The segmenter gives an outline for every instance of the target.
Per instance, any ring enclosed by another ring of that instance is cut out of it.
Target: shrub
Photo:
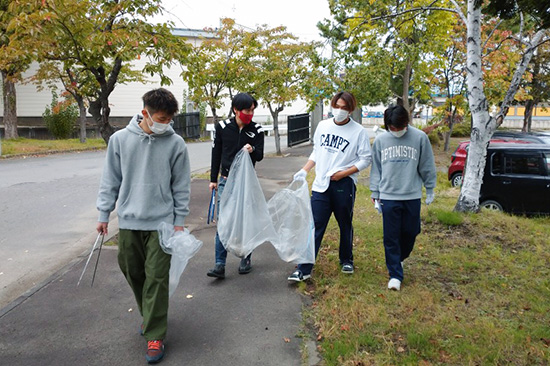
[[[52,92],[52,102],[50,107],[46,107],[44,114],[42,115],[47,128],[56,139],[66,139],[70,137],[73,132],[75,125],[79,115],[79,111],[76,105],[73,104],[70,100],[58,101],[57,93]]]
[[[453,127],[452,137],[469,137],[471,133],[471,125],[468,121],[464,121],[460,123],[456,123]]]
[[[436,146],[438,146],[440,142],[440,139],[437,131],[435,130],[428,135],[428,137],[430,141],[431,145]]]

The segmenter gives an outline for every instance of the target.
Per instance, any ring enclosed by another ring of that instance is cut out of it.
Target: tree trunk
[[[532,114],[534,109],[535,103],[533,100],[528,100],[525,105],[524,120],[522,131],[523,132],[531,132]]]
[[[484,92],[481,54],[482,50],[481,37],[481,8],[475,6],[475,0],[468,0],[467,31],[467,63],[466,67],[467,73],[468,100],[472,117],[472,129],[468,154],[461,191],[454,211],[461,212],[477,212],[479,208],[479,195],[486,161],[487,147],[491,137],[496,128],[496,120],[490,116],[488,110],[488,103]]]
[[[452,103],[450,103],[449,109],[450,115],[449,126],[449,130],[445,135],[444,148],[444,152],[446,152],[449,150],[450,138],[451,138],[454,127],[454,118],[456,114],[456,106],[454,109]]]
[[[86,109],[85,105],[84,100],[81,96],[77,96],[76,98],[79,109],[79,117],[80,135],[79,133],[80,141],[81,143],[85,143],[87,138],[86,127]]]
[[[108,99],[104,98],[94,100],[94,101],[90,103],[89,112],[93,117],[99,129],[100,133],[106,144],[108,144],[110,137],[114,132],[114,128],[109,124],[109,119],[110,109],[108,105]]]
[[[282,154],[280,144],[280,136],[278,126],[278,117],[279,113],[283,110],[283,107],[277,107],[274,111],[270,103],[268,103],[268,107],[270,111],[271,115],[273,119],[273,128],[275,140],[276,150],[276,155],[278,156],[282,156]]]
[[[409,95],[410,81],[412,69],[412,62],[408,58],[407,63],[405,69],[403,73],[403,81],[402,98],[403,106],[407,111],[408,109],[411,120],[412,122],[412,118],[413,112],[410,105],[409,100]]]
[[[14,82],[10,79],[10,75],[6,71],[2,70],[3,93],[4,113],[3,117],[4,131],[4,139],[11,139],[18,138],[17,125],[17,114],[16,95],[16,91]]]

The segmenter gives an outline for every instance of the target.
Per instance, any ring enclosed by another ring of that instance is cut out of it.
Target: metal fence
[[[310,115],[307,113],[303,114],[293,115],[288,116],[287,125],[288,131],[287,135],[288,143],[288,148],[310,140]]]
[[[190,113],[185,113],[176,115],[173,119],[174,123],[173,127],[176,133],[180,135],[185,138],[200,138],[200,116],[199,112],[192,112]]]

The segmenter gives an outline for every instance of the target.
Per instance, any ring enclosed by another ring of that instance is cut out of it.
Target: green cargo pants
[[[163,252],[159,242],[159,236],[157,231],[143,231],[119,229],[119,242],[118,263],[134,294],[140,313],[143,318],[143,334],[147,341],[164,340],[167,330],[167,319],[169,299],[169,273],[171,256]]]

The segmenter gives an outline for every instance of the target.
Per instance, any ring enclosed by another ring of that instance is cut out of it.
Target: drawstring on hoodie
[[[141,136],[141,141],[145,140],[147,138],[149,139],[148,144],[151,144],[151,140],[152,142],[155,138],[152,134],[148,134],[144,133]]]

